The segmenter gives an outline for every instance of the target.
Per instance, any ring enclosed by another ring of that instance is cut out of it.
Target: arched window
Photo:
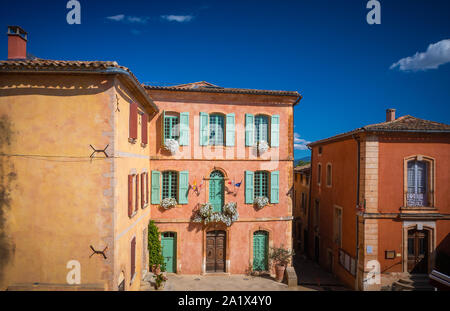
[[[218,114],[210,114],[209,117],[209,145],[219,145],[223,146],[224,144],[224,118],[222,115]]]
[[[427,196],[428,190],[427,175],[428,177],[428,164],[424,161],[412,160],[407,163],[407,206],[427,206],[428,200]]]
[[[255,117],[255,141],[257,142],[264,141],[268,143],[269,141],[269,136],[268,132],[269,128],[269,124],[268,117],[263,115],[258,115],[256,116]]]
[[[332,166],[329,162],[326,167],[326,182],[327,186],[331,187],[332,185]]]
[[[177,197],[177,172],[171,171],[166,171],[162,173],[162,199],[168,198],[172,198],[176,199]]]
[[[268,173],[264,171],[256,171],[254,175],[254,197],[269,197],[268,192]]]

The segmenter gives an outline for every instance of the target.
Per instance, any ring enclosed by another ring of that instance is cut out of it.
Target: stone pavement
[[[258,276],[236,275],[187,275],[167,274],[168,280],[165,285],[163,290],[166,291],[312,291],[313,289],[301,286],[293,287],[289,288],[286,283],[279,283],[269,276]],[[150,282],[141,287],[141,291],[154,291],[154,288]],[[152,280],[150,273],[144,278],[148,281]]]
[[[296,271],[299,286],[311,289],[311,290],[328,291],[345,291],[352,290],[347,288],[340,282],[330,273],[326,271],[315,262],[311,260],[306,258],[305,256],[299,255],[294,260],[294,267]]]

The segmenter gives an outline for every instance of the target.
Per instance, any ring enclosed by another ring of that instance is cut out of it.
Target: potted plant
[[[155,289],[158,290],[163,289],[164,285],[168,278],[164,275],[161,273],[154,275],[155,283]]]
[[[276,274],[276,281],[278,282],[282,282],[283,280],[285,270],[295,252],[291,249],[287,249],[283,247],[283,245],[279,246],[281,247],[272,247],[269,256],[270,260],[274,262],[275,266]]]

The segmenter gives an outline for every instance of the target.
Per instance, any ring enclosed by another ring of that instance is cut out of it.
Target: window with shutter
[[[145,173],[141,173],[140,175],[141,179],[141,191],[140,195],[141,201],[141,208],[143,209],[145,206]]]
[[[167,172],[163,172],[162,183],[162,199],[168,198],[172,198],[177,199],[177,172],[173,171],[165,171]]]
[[[332,185],[332,168],[331,164],[327,164],[326,175],[326,180],[327,186],[331,187]]]
[[[413,160],[415,161],[409,161],[407,167],[407,180],[408,184],[407,199],[407,205],[412,207],[417,206],[427,206],[427,162],[421,161]]]
[[[130,272],[131,278],[133,281],[135,274],[136,270],[135,269],[136,260],[135,256],[136,250],[136,239],[134,236],[130,244],[131,253],[130,256]]]
[[[141,127],[142,146],[145,147],[148,143],[148,116],[145,112],[142,116]]]
[[[226,115],[226,135],[225,140],[226,146],[234,146],[235,144],[235,114],[233,113]]]
[[[268,176],[267,172],[263,171],[258,171],[254,173],[254,197],[265,197],[269,198],[268,191]]]
[[[279,203],[279,171],[274,171],[270,173],[270,190],[271,188],[270,195],[270,202],[273,203]]]
[[[268,117],[263,115],[258,115],[254,118],[255,126],[255,142],[259,142],[263,141],[268,143],[269,141],[268,136],[269,138],[268,131],[268,125],[269,127]]]
[[[179,138],[179,120],[178,116],[165,114],[164,121],[164,138],[165,140],[170,139],[178,140]]]
[[[133,213],[133,175],[128,175],[128,216],[131,217]]]
[[[189,145],[189,130],[190,132],[189,125],[189,112],[181,112],[180,115],[180,125],[179,123],[180,131],[180,135],[179,142],[180,146],[185,146]]]
[[[250,204],[254,202],[254,172],[250,171],[245,171],[245,202],[246,204]]]
[[[135,211],[137,211],[139,206],[139,176],[137,173],[135,176]]]
[[[209,117],[209,145],[219,145],[223,146],[224,144],[224,118],[222,115],[216,114],[211,114]]]
[[[145,175],[146,185],[145,189],[146,195],[146,200],[145,198],[146,206],[149,202],[149,181],[148,172],[146,172]]]
[[[179,173],[179,184],[178,199],[178,203],[181,204],[188,204],[188,200],[189,180],[189,172],[187,171],[182,171],[180,172]]]
[[[280,128],[280,116],[278,115],[273,115],[271,118],[271,133],[270,137],[271,147],[279,147],[279,136]]]
[[[129,125],[129,141],[134,143],[136,141],[137,137],[137,131],[138,111],[138,107],[137,103],[132,102],[130,105]]]
[[[317,167],[318,172],[316,173],[318,174],[317,177],[317,182],[320,186],[321,182],[321,164],[319,163]]]
[[[152,171],[151,174],[152,174],[151,179],[151,204],[160,204],[160,177],[161,173],[158,171]]]
[[[200,125],[199,127],[200,131],[200,144],[201,146],[205,146],[208,145],[209,133],[209,117],[208,113],[202,112],[200,112],[200,121],[199,119]]]
[[[245,114],[245,145],[248,146],[253,146],[254,144],[254,131],[255,133],[254,124],[254,115],[250,114]]]

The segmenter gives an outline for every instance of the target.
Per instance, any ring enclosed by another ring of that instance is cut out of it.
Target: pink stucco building
[[[274,272],[268,264],[268,253],[271,246],[282,246],[292,248],[293,166],[293,108],[302,98],[297,92],[222,88],[206,82],[198,82],[171,87],[145,86],[146,90],[160,110],[156,115],[151,116],[149,126],[150,138],[151,202],[151,216],[162,233],[161,242],[168,272],[187,274],[222,273],[240,274],[248,271],[250,265],[255,270]],[[223,213],[224,206],[235,203],[239,214],[238,219],[228,226],[221,222],[212,222],[207,225],[193,221],[202,204],[210,203],[213,211]],[[268,205],[258,209],[256,202],[258,197],[267,197]],[[166,209],[162,207],[171,198],[176,200],[176,206]],[[171,153],[166,146],[170,145],[175,149]]]

